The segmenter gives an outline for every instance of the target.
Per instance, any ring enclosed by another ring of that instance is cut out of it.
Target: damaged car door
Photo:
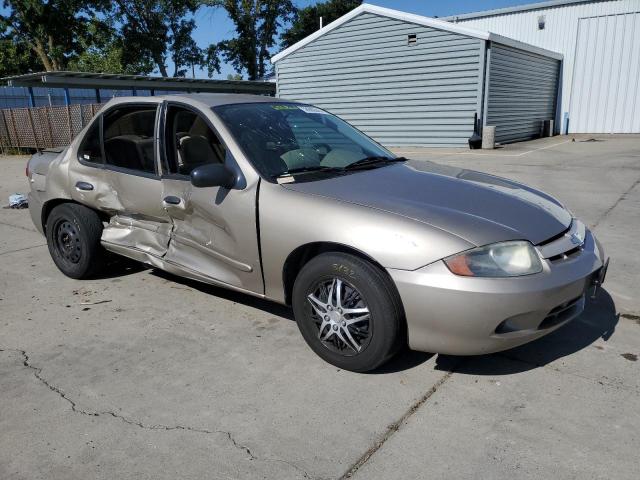
[[[178,265],[196,277],[200,275],[239,289],[259,293],[264,292],[259,256],[256,217],[256,184],[247,186],[241,171],[226,145],[214,128],[212,119],[193,107],[174,103],[167,103],[164,114],[163,192],[163,204],[173,223],[170,244],[165,260]],[[228,173],[233,180],[233,186],[208,186],[194,187],[191,177],[193,170],[207,165],[216,165]]]
[[[104,177],[109,189],[101,203],[104,208],[113,212],[109,225],[103,230],[102,243],[107,249],[118,251],[122,249],[133,250],[145,255],[146,261],[153,261],[153,257],[163,257],[167,251],[172,224],[169,216],[162,203],[162,185],[157,163],[157,142],[158,102],[146,102],[138,104],[123,104],[104,112],[102,119],[102,140],[104,156]]]

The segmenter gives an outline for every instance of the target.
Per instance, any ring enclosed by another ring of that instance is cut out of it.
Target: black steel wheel
[[[53,226],[54,247],[59,255],[66,262],[76,264],[82,259],[82,243],[78,229],[74,223],[64,218],[59,218]]]
[[[73,203],[64,203],[55,207],[48,216],[46,224],[46,237],[50,254],[57,267],[67,276],[77,279],[88,278],[96,274],[103,266],[106,254],[100,242],[103,226],[98,214],[85,206]]]

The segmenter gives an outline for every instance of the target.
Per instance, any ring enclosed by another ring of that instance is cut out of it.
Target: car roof
[[[218,93],[193,93],[191,94],[177,94],[146,96],[135,96],[115,97],[109,102],[110,104],[121,103],[138,103],[152,101],[177,101],[195,105],[197,104],[212,107],[221,105],[251,103],[277,102],[280,103],[291,103],[294,101],[285,99],[261,95]]]

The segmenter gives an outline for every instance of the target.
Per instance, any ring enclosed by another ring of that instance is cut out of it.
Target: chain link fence
[[[29,108],[18,108],[0,109],[0,147],[3,151],[22,148],[35,149],[41,149],[65,146],[80,132],[100,109],[102,104],[77,104],[68,106],[48,106]]]

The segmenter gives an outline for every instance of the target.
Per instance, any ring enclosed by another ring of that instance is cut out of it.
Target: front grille
[[[537,244],[537,246],[544,246],[549,244],[563,237],[566,233],[570,231],[572,225],[571,223],[568,227],[556,235],[553,236],[549,238],[544,241]]]
[[[539,244],[536,247],[541,256],[551,262],[561,262],[575,257],[579,255],[584,247],[587,240],[588,232],[583,223],[578,220],[573,220],[569,228]]]
[[[549,261],[553,263],[570,259],[577,256],[584,249],[580,246],[579,246],[572,249],[554,256],[548,258]]]

